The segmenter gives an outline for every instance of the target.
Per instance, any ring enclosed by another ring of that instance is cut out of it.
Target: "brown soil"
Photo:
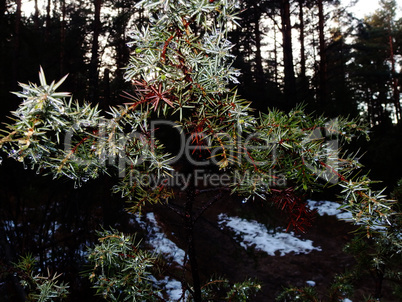
[[[343,251],[345,244],[353,237],[352,233],[356,228],[349,223],[338,221],[334,216],[316,216],[311,227],[303,234],[298,234],[299,238],[312,240],[314,245],[320,247],[322,251],[313,251],[307,254],[287,254],[283,256],[270,256],[264,252],[254,250],[253,248],[245,249],[233,238],[233,234],[228,230],[221,230],[217,223],[217,216],[221,213],[253,219],[266,224],[269,228],[286,227],[286,222],[279,211],[256,201],[244,204],[232,197],[225,197],[208,209],[196,223],[195,230],[196,249],[201,278],[206,283],[211,276],[223,276],[233,282],[240,282],[249,277],[258,279],[262,284],[262,290],[254,301],[275,301],[275,297],[287,286],[307,286],[306,281],[311,280],[316,283],[315,288],[320,294],[322,301],[327,301],[325,296],[336,274],[343,273],[355,263],[353,257]],[[184,232],[178,215],[162,206],[157,206],[153,209],[158,220],[163,226],[167,236],[181,248],[185,249]],[[374,292],[374,280],[363,280],[360,284],[356,284],[356,297],[348,297],[355,302],[363,300],[362,295],[367,296]],[[393,301],[385,298],[381,301]]]

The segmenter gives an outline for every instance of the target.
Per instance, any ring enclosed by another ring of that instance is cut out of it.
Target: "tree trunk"
[[[6,9],[6,0],[0,0],[0,18],[4,18],[2,17],[5,15]]]
[[[384,272],[384,267],[382,264],[380,269],[376,269],[376,276],[375,287],[375,291],[374,298],[378,299],[379,302],[380,300],[380,299],[382,296],[381,292],[382,292],[383,281],[384,279],[384,275],[383,270]]]
[[[62,15],[60,31],[60,76],[64,76],[65,54],[65,31],[66,23],[65,19],[66,15],[66,5],[65,0],[61,0],[61,5]]]
[[[319,98],[320,104],[323,108],[327,102],[327,67],[326,50],[324,30],[325,22],[324,18],[323,5],[323,0],[318,0],[317,5],[318,3],[319,25],[319,50],[320,54],[319,73]]]
[[[281,5],[281,20],[282,24],[283,46],[284,74],[284,84],[285,106],[285,110],[290,110],[296,103],[296,84],[294,68],[293,62],[292,41],[291,30],[290,9],[290,5],[289,0],[282,0]]]
[[[35,0],[34,5],[34,7],[35,9],[33,18],[34,22],[34,26],[36,30],[39,30],[39,15],[38,0]]]
[[[397,122],[399,123],[401,119],[401,110],[400,99],[399,95],[400,95],[398,87],[398,79],[395,68],[395,59],[393,47],[393,38],[391,34],[389,36],[390,54],[391,64],[392,82],[393,98],[395,109],[395,113]]]
[[[274,33],[274,80],[276,85],[278,85],[278,73],[279,75],[278,68],[278,58],[277,37],[277,30],[276,26],[273,27]]]
[[[110,70],[107,68],[106,67],[104,71],[103,82],[103,97],[100,104],[100,108],[106,110],[112,105],[111,102],[110,79]]]
[[[16,0],[17,8],[16,7],[15,20],[14,37],[13,68],[12,74],[13,76],[13,81],[15,84],[18,80],[19,71],[20,41],[21,16],[21,0]]]
[[[46,12],[46,22],[45,37],[45,41],[46,43],[49,39],[50,33],[50,28],[51,18],[50,14],[51,8],[51,0],[49,0],[47,1]]]
[[[261,45],[261,34],[259,26],[260,26],[260,19],[261,15],[259,11],[258,12],[259,9],[256,4],[254,7],[255,14],[254,12],[254,33],[256,50],[255,52],[256,74],[256,84],[263,84],[264,82],[264,73],[262,64]]]
[[[306,0],[298,0],[299,10],[299,32],[300,54],[300,72],[298,76],[297,98],[298,102],[306,102],[309,91],[309,82],[306,75],[306,62],[305,39],[305,30],[304,13],[303,8]]]
[[[370,127],[373,127],[375,124],[375,122],[373,110],[373,103],[372,96],[368,88],[366,86],[365,91],[365,98],[367,106],[367,109],[368,119]]]
[[[305,34],[304,21],[304,17],[303,10],[304,0],[299,0],[299,16],[300,30],[299,28],[300,34],[299,38],[300,42],[300,77],[303,79],[307,78],[306,77],[306,69],[305,48],[305,39],[304,41]]]
[[[0,31],[0,41],[3,41],[0,45],[0,66],[6,66],[5,59],[6,48],[3,46],[4,40],[7,34],[3,31]],[[6,26],[6,21],[4,17],[6,12],[6,0],[0,0],[0,27],[5,28]],[[6,75],[2,71],[0,74],[0,88],[4,91]],[[13,72],[13,69],[9,71]],[[13,73],[11,76],[14,77]],[[7,111],[4,112],[8,112],[8,109]]]
[[[89,97],[89,100],[95,102],[98,96],[98,80],[99,76],[98,72],[99,58],[99,52],[98,54],[99,46],[99,37],[101,29],[100,15],[102,0],[95,0],[94,2],[95,14],[94,12],[93,33],[93,38],[91,52],[91,57],[89,69],[89,89],[88,93]]]

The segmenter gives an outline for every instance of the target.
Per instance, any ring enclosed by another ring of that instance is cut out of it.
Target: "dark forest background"
[[[236,44],[232,51],[236,57],[235,66],[241,70],[239,89],[241,95],[261,111],[274,107],[287,111],[299,104],[304,104],[307,111],[331,117],[344,116],[361,119],[370,129],[371,141],[359,141],[350,146],[350,153],[361,149],[361,161],[371,172],[371,177],[382,181],[391,191],[402,176],[402,130],[400,97],[402,78],[402,19],[397,18],[397,2],[392,0],[380,0],[381,8],[364,19],[358,19],[336,0],[241,0],[240,26],[234,26],[229,39]],[[128,46],[130,27],[147,25],[146,13],[134,7],[135,0],[30,0],[35,5],[32,15],[23,10],[22,0],[0,0],[0,122],[7,122],[8,113],[17,108],[19,100],[9,91],[19,91],[18,82],[37,82],[39,66],[44,68],[48,80],[57,80],[66,74],[70,75],[61,90],[72,92],[76,99],[97,103],[103,109],[125,102],[121,94],[132,89],[124,79],[124,67],[129,60],[130,50]],[[76,279],[82,259],[81,248],[90,241],[99,225],[125,225],[129,219],[117,197],[110,194],[112,180],[103,178],[74,191],[71,183],[40,177],[33,171],[27,171],[1,154],[3,163],[0,172],[0,295],[18,295],[4,279],[12,270],[9,263],[28,251],[40,256],[40,266],[66,272],[78,298],[85,298],[85,281]],[[55,238],[55,220],[48,216],[57,217],[57,227],[62,238]]]

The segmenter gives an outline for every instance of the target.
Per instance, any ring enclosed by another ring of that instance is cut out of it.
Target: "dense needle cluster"
[[[238,83],[239,71],[232,66],[234,58],[230,51],[233,45],[227,38],[229,30],[237,24],[237,0],[210,1],[144,0],[139,3],[149,14],[149,26],[134,29],[130,34],[132,53],[125,71],[125,79],[133,84],[133,91],[125,95],[129,102],[112,108],[107,112],[101,112],[95,105],[73,101],[69,93],[56,91],[66,78],[48,84],[43,71],[39,73],[40,84],[20,84],[22,91],[15,94],[23,100],[19,107],[13,114],[13,120],[0,138],[1,149],[11,157],[44,173],[73,179],[79,185],[104,173],[115,174],[120,180],[113,190],[132,202],[132,210],[138,210],[148,202],[154,203],[174,198],[176,191],[165,184],[180,170],[172,162],[173,156],[157,138],[152,122],[158,119],[170,122],[189,142],[191,156],[198,157],[197,163],[209,161],[209,167],[232,182],[225,188],[214,186],[217,191],[227,190],[247,199],[251,196],[275,203],[289,213],[290,225],[299,230],[310,223],[311,215],[300,195],[337,183],[343,188],[343,208],[351,212],[357,222],[364,223],[369,236],[373,225],[390,225],[389,217],[393,215],[392,202],[379,192],[370,189],[371,182],[367,176],[355,176],[360,166],[355,155],[340,149],[340,145],[365,132],[357,122],[340,118],[335,121],[306,114],[300,106],[287,113],[270,109],[265,113],[253,114],[250,102],[241,99],[233,85]],[[142,181],[151,175],[157,175],[154,183]],[[185,166],[193,162],[188,158],[184,158]],[[124,261],[132,260],[120,255]],[[196,163],[189,171],[197,169]],[[115,238],[109,234],[107,238]]]

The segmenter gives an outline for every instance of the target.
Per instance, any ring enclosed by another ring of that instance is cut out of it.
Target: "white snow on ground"
[[[154,214],[152,212],[146,214],[145,218],[145,222],[140,220],[138,216],[136,220],[144,230],[146,230],[148,234],[147,238],[147,242],[153,247],[155,252],[163,255],[169,259],[176,262],[180,265],[184,263],[185,252],[177,246],[174,242],[167,238],[160,226],[159,226]]]
[[[182,297],[182,286],[181,282],[171,278],[168,278],[166,281],[165,289],[167,293],[170,298],[170,300],[177,301]],[[166,276],[165,280],[167,278]]]
[[[325,215],[336,216],[338,220],[342,220],[347,222],[356,223],[353,219],[352,214],[339,208],[341,206],[339,203],[330,201],[321,201],[307,200],[308,206],[312,209],[317,209],[319,215],[321,216]],[[386,230],[386,226],[382,225],[375,225],[377,226],[373,226],[370,228],[377,230],[377,231]],[[356,225],[360,225],[364,224],[364,220],[362,218]]]
[[[352,220],[352,215],[348,212],[339,209],[340,205],[339,203],[330,201],[321,201],[307,200],[308,206],[312,209],[317,209],[319,215],[322,216],[326,214],[326,215],[335,216],[340,220]]]
[[[148,233],[146,237],[148,242],[154,249],[155,253],[161,254],[165,257],[175,262],[180,265],[184,264],[185,252],[177,246],[174,242],[167,238],[162,229],[159,225],[155,217],[154,213],[150,212],[152,213],[147,213],[144,220],[141,220],[140,217],[136,216],[136,220],[144,230]],[[172,278],[166,275],[165,278],[161,280],[155,280],[155,282],[167,295],[169,297],[167,301],[177,301],[181,298],[182,294],[182,287],[181,282]]]
[[[241,239],[239,244],[245,248],[254,246],[258,250],[263,251],[270,255],[275,255],[277,251],[282,256],[288,253],[308,253],[314,250],[321,251],[320,247],[314,247],[312,240],[303,240],[296,237],[293,232],[277,231],[273,233],[268,230],[266,226],[254,220],[248,220],[237,217],[230,217],[225,214],[218,215],[218,223],[221,228],[229,228]],[[147,213],[144,219],[136,218],[137,221],[148,234],[147,239],[149,244],[153,246],[156,253],[162,254],[179,264],[184,263],[185,252],[181,249],[164,234],[155,217],[154,213]],[[339,203],[328,201],[321,201],[307,200],[308,204],[311,209],[317,209],[319,215],[333,215],[342,220],[351,220],[351,214],[339,209]]]
[[[168,276],[165,277],[165,278],[161,280],[156,280],[155,278],[155,283],[157,284],[160,289],[161,287],[168,297],[169,301],[177,301],[181,298],[183,293],[182,288],[181,282],[178,281]],[[162,294],[161,297],[162,299]]]
[[[292,252],[297,254],[302,253],[308,253],[314,250],[321,251],[320,247],[314,247],[312,240],[302,240],[296,237],[293,232],[287,233],[284,232],[270,233],[267,229],[265,225],[261,224],[254,220],[248,220],[237,217],[229,217],[225,214],[220,214],[218,217],[218,223],[222,229],[228,228],[235,232],[236,236],[240,236],[241,240],[240,245],[246,249],[253,246],[258,250],[263,251],[270,255],[274,256],[278,251],[281,256]]]
[[[314,247],[312,240],[303,240],[296,237],[293,232],[278,231],[274,233],[270,232],[264,225],[254,220],[248,220],[237,217],[230,217],[225,214],[218,215],[218,223],[221,229],[227,228],[233,231],[240,244],[244,248],[253,247],[257,250],[263,251],[270,255],[275,256],[277,252],[282,256],[289,253],[308,253],[314,250],[322,251],[320,247]],[[184,262],[185,252],[181,249],[164,234],[155,217],[154,213],[147,213],[144,219],[140,219],[137,215],[136,219],[142,228],[148,233],[147,242],[153,247],[155,252],[163,255],[180,265]],[[318,201],[308,200],[309,207],[313,209],[317,209],[319,215],[333,215],[342,220],[351,220],[351,214],[339,209],[339,203],[328,201]],[[166,277],[156,283],[162,288],[169,297],[169,301],[177,301],[182,296],[182,287],[180,282],[170,277]],[[308,286],[315,286],[315,281],[307,281]],[[353,302],[346,298],[342,302]]]

